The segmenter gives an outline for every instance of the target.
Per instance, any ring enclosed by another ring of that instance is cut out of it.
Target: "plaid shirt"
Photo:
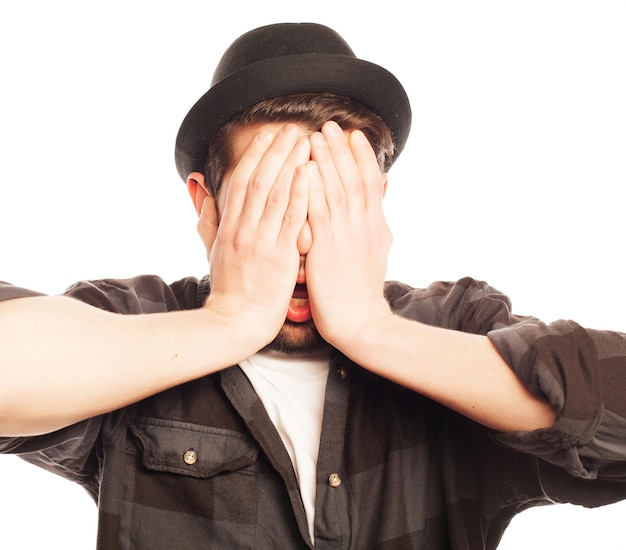
[[[484,283],[465,278],[455,283],[436,283],[422,290],[394,282],[387,283],[386,296],[397,314],[429,324],[487,335],[529,389],[551,401],[559,416],[554,428],[528,433],[494,433],[428,399],[366,371],[337,352],[331,361],[319,453],[315,518],[315,547],[321,549],[494,549],[512,516],[529,506],[567,501],[593,507],[626,498],[626,404],[621,403],[626,383],[626,335],[588,330],[565,320],[547,326],[533,318],[513,316],[508,299]],[[248,380],[237,365],[223,371],[174,388],[126,408],[42,436],[0,439],[0,452],[18,453],[26,460],[82,484],[99,505],[99,550],[157,550],[214,548],[301,549],[311,547],[305,515],[292,464],[278,434]],[[101,308],[127,314],[199,308],[209,292],[208,280],[185,279],[169,286],[156,277],[146,276],[128,280],[108,280],[75,285],[66,294]],[[0,282],[0,300],[34,294]]]

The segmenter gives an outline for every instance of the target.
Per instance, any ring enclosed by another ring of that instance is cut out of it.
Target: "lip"
[[[297,284],[292,295],[288,308],[286,318],[290,321],[296,323],[302,323],[308,321],[312,318],[306,285],[307,284]]]

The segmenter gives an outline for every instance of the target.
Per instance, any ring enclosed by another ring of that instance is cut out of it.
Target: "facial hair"
[[[275,339],[267,345],[265,349],[279,352],[288,355],[299,355],[317,352],[329,346],[329,345],[321,336],[317,330],[312,320],[301,323],[295,323],[287,319]]]

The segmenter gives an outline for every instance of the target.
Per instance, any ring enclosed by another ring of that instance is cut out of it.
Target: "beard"
[[[296,323],[289,320],[286,320],[275,339],[263,349],[274,351],[288,355],[307,354],[317,352],[330,346],[321,336],[317,330],[312,320],[300,323]]]

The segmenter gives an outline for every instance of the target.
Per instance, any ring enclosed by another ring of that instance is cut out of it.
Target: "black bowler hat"
[[[357,58],[351,48],[334,30],[322,25],[310,23],[284,23],[260,27],[241,36],[226,50],[214,74],[211,87],[190,110],[183,121],[176,140],[175,160],[179,175],[184,181],[191,172],[204,170],[209,141],[222,126],[236,114],[261,101],[282,96],[301,93],[334,93],[358,100],[380,116],[391,130],[395,149],[395,159],[406,143],[411,123],[411,110],[407,95],[399,81],[387,70],[375,64]]]

